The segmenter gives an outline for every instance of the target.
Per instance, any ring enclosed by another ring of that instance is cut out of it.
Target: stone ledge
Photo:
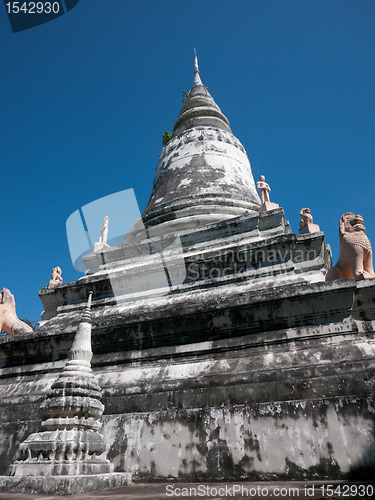
[[[92,342],[94,355],[128,356],[123,352],[136,351],[159,347],[173,347],[175,353],[176,346],[225,339],[263,332],[262,338],[273,337],[272,331],[311,326],[320,327],[350,319],[358,284],[353,278],[330,282],[319,282],[312,284],[304,282],[278,286],[269,285],[267,289],[253,290],[247,281],[221,289],[209,289],[161,298],[153,302],[144,302],[108,307],[105,316],[99,308],[93,310],[94,324]],[[13,369],[26,376],[41,370],[45,372],[55,369],[55,363],[64,360],[73,340],[73,332],[79,320],[78,310],[67,315],[52,319],[49,328],[44,327],[33,333],[0,338],[0,376],[13,377]],[[363,305],[357,307],[357,316],[371,320],[375,310],[372,302],[373,314],[367,312],[375,290],[375,279],[370,279],[360,287]],[[224,319],[229,325],[220,325],[215,318]],[[108,358],[111,365],[114,359]],[[5,374],[4,369],[11,370]]]
[[[29,493],[34,493],[56,495],[70,495],[119,487],[131,483],[132,477],[132,473],[117,473],[90,475],[64,476],[0,476],[0,492]]]

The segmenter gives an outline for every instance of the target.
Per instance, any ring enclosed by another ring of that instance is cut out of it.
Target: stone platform
[[[130,473],[113,473],[109,474],[86,475],[68,476],[0,476],[0,492],[41,494],[44,495],[72,495],[119,487],[131,483],[132,477]]]
[[[375,279],[360,282],[350,279],[325,282],[324,277],[329,262],[329,252],[322,232],[298,236],[292,233],[280,209],[256,216],[246,215],[181,233],[181,251],[174,247],[160,251],[165,240],[139,241],[87,256],[88,273],[81,280],[39,293],[45,305],[45,323],[37,332],[0,340],[0,470],[4,475],[9,464],[15,460],[18,444],[39,427],[39,406],[66,361],[89,291],[93,289],[92,326],[93,373],[102,389],[105,408],[102,432],[109,447],[108,457],[117,471],[131,471],[135,480],[299,480],[356,477],[352,474],[371,474],[375,469]]]

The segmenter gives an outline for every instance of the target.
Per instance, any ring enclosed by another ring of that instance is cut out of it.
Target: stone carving
[[[103,221],[103,225],[101,229],[100,234],[99,243],[107,244],[108,229],[109,221],[109,217],[107,216],[105,216]]]
[[[303,208],[300,212],[300,216],[302,220],[300,222],[299,234],[305,234],[319,232],[320,228],[317,224],[313,224],[313,218],[311,214],[311,212],[309,208]]]
[[[57,379],[52,385],[48,397],[43,402],[40,407],[42,418],[41,431],[30,435],[18,448],[22,459],[16,461],[10,466],[9,475],[16,476],[34,476],[87,475],[105,474],[113,472],[113,466],[106,457],[107,447],[104,437],[99,431],[101,427],[99,419],[104,410],[104,406],[101,402],[101,388],[94,380],[91,365],[92,352],[91,347],[91,302],[92,292],[90,292],[86,310],[83,315],[70,351],[67,363]]]
[[[62,272],[60,267],[56,266],[56,267],[52,269],[52,273],[48,288],[51,289],[55,287],[57,285],[61,284],[63,281],[61,274],[61,272]]]
[[[340,252],[337,263],[328,272],[326,276],[326,281],[329,281],[344,278],[353,278],[360,280],[367,278],[375,277],[373,267],[373,260],[371,244],[368,238],[365,234],[365,229],[362,216],[347,212],[341,216],[339,224]]]
[[[262,204],[266,202],[266,201],[270,202],[269,192],[270,194],[271,190],[269,186],[265,181],[265,176],[261,175],[258,182],[257,183],[257,188],[259,192]]]
[[[3,330],[11,335],[33,332],[33,329],[28,325],[22,321],[18,319],[16,312],[16,308],[14,296],[11,293],[7,288],[3,288],[0,292],[0,332]]]
[[[311,210],[308,208],[302,208],[300,212],[300,216],[302,220],[300,222],[300,228],[310,223],[311,225],[313,222],[313,218],[311,214]]]
[[[109,217],[105,216],[103,221],[103,225],[100,232],[99,242],[96,242],[94,248],[94,252],[96,252],[103,249],[104,248],[110,248],[110,247],[107,243],[108,233]]]
[[[269,194],[271,190],[269,186],[265,181],[265,176],[261,175],[259,178],[259,180],[256,185],[260,195],[262,205],[261,206],[259,210],[261,212],[269,211],[279,207],[279,205],[274,203],[270,202],[270,198]]]

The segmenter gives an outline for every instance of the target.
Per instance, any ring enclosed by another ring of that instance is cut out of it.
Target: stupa
[[[107,459],[107,445],[103,436],[100,432],[101,424],[99,419],[105,409],[101,401],[101,387],[95,382],[91,367],[92,352],[91,347],[91,306],[92,292],[89,292],[87,307],[83,314],[66,364],[56,381],[52,385],[48,396],[39,407],[42,418],[40,431],[31,434],[19,446],[19,457],[9,468],[9,478],[0,477],[0,487],[8,491],[19,492],[46,493],[62,495],[78,493],[124,485],[127,480],[131,480],[131,474],[121,473],[113,473],[114,465]]]
[[[128,233],[123,244],[83,256],[87,269],[83,278],[39,293],[44,306],[43,323],[37,332],[0,339],[2,384],[0,390],[3,424],[0,430],[0,463],[3,468],[14,461],[19,443],[40,426],[37,409],[49,390],[55,372],[60,370],[72,341],[89,291],[93,290],[92,368],[103,393],[102,433],[109,447],[108,457],[117,471],[130,471],[137,480],[179,480],[312,479],[356,477],[373,473],[375,465],[374,334],[375,310],[373,306],[375,283],[374,279],[324,281],[332,256],[322,231],[294,234],[281,207],[262,211],[245,149],[232,133],[228,121],[202,83],[195,58],[193,87],[186,97],[171,138],[161,152],[149,202],[143,214]]]

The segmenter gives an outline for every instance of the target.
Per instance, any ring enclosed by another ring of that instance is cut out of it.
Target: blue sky
[[[308,206],[332,248],[334,262],[338,256],[338,221],[343,212],[352,211],[364,217],[368,236],[375,246],[375,225],[373,203],[375,144],[375,2],[371,0],[218,0],[164,1],[148,0],[82,0],[67,14],[45,25],[13,34],[4,8],[0,4],[0,150],[2,181],[2,231],[0,287],[7,287],[15,295],[18,317],[38,319],[43,308],[37,292],[49,282],[52,267],[61,266],[64,283],[81,277],[71,263],[66,233],[66,220],[77,209],[97,199],[133,187],[141,213],[148,201],[165,129],[172,130],[182,103],[182,90],[189,90],[193,82],[193,48],[197,49],[202,80],[230,122],[233,133],[245,145],[256,179],[263,173],[272,190],[271,200],[283,207],[294,232],[298,232],[300,208]]]

